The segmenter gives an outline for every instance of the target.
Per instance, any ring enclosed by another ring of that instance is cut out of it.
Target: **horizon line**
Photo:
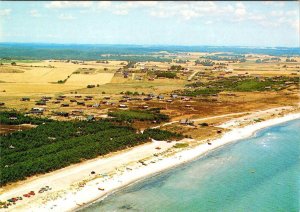
[[[242,45],[214,45],[202,44],[204,45],[197,44],[193,45],[175,44],[127,44],[113,43],[115,44],[107,43],[65,43],[45,42],[0,42],[0,44],[39,44],[58,45],[107,45],[134,46],[149,46],[147,47],[155,46],[182,47],[232,47],[257,48],[299,48],[299,46],[260,46]]]

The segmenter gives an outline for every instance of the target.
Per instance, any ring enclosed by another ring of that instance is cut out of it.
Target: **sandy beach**
[[[279,114],[283,109],[277,109],[279,108],[248,115],[248,119],[244,116],[240,118],[236,118],[219,126],[231,130],[223,134],[220,138],[210,141],[211,145],[207,145],[207,141],[193,148],[189,147],[170,155],[167,154],[167,150],[175,144],[161,141],[155,141],[108,157],[95,159],[78,165],[75,165],[32,179],[28,182],[17,186],[0,195],[0,199],[4,200],[13,196],[21,196],[22,194],[32,190],[36,190],[41,187],[47,185],[54,189],[48,193],[38,194],[30,200],[25,200],[6,210],[11,210],[12,208],[16,211],[73,211],[99,199],[104,198],[116,190],[142,179],[165,170],[192,160],[212,150],[234,141],[246,138],[255,134],[256,131],[274,125],[300,118],[300,113],[281,114],[267,120],[248,124],[250,120],[259,116],[273,113],[276,110]],[[161,149],[159,150],[155,149],[158,145]],[[90,174],[92,169],[96,174]]]

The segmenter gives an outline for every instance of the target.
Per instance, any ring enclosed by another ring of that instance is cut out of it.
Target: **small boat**
[[[98,188],[98,190],[104,191],[104,188]]]

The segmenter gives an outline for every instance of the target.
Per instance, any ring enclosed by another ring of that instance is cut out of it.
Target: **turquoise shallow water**
[[[296,120],[261,130],[253,137],[230,144],[216,150],[194,161],[139,182],[121,190],[111,195],[102,201],[97,202],[82,210],[83,212],[106,211],[161,211],[165,212],[172,211],[226,211],[230,212],[235,211],[300,211],[300,120]]]

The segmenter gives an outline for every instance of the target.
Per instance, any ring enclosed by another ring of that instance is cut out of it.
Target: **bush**
[[[209,126],[209,124],[207,123],[200,123],[202,124],[198,124],[203,127]]]
[[[159,140],[163,141],[161,140],[177,139],[181,139],[183,136],[181,134],[175,133],[169,131],[156,129],[146,129],[143,133],[145,136],[146,134],[148,138],[149,137],[155,140]]]
[[[177,77],[176,73],[174,72],[169,72],[165,71],[165,72],[164,72],[159,71],[155,72],[155,75],[158,77],[172,78],[172,79]]]
[[[189,144],[187,143],[177,143],[172,147],[177,148],[184,148],[189,146]]]
[[[116,110],[118,111],[110,112],[109,111],[108,115],[116,118],[114,119],[117,121],[126,121],[130,122],[134,120],[145,121],[154,121],[152,120],[161,121],[165,121],[169,120],[169,117],[166,115],[155,112],[148,111],[134,110],[125,110],[127,111],[121,110]]]

